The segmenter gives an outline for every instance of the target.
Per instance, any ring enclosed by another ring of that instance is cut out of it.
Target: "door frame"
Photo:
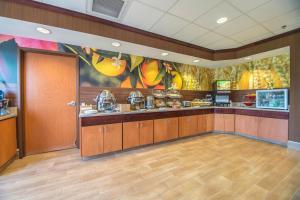
[[[79,72],[79,56],[75,54],[55,51],[26,48],[24,48],[18,47],[18,51],[17,56],[18,54],[17,63],[18,68],[17,77],[18,92],[17,101],[18,112],[17,123],[17,144],[19,151],[19,158],[23,158],[25,155],[25,142],[24,119],[24,74],[24,57],[25,53],[36,53],[50,55],[57,55],[69,57],[74,57],[76,60],[76,116],[76,137],[75,144],[78,149],[79,147],[79,121],[80,103],[80,99]]]

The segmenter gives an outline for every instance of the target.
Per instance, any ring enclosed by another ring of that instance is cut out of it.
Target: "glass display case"
[[[273,90],[257,90],[256,93],[256,107],[259,108],[274,109],[278,109],[287,110],[288,108],[288,90],[286,89],[275,89]]]

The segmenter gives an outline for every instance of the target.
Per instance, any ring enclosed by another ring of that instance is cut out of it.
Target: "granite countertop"
[[[214,109],[218,108],[223,109],[241,109],[252,110],[256,110],[261,111],[259,110],[266,111],[287,112],[289,112],[289,110],[277,110],[267,109],[263,109],[252,107],[241,107],[235,106],[227,107],[209,106],[205,106],[201,107],[187,107],[175,109],[173,108],[156,109],[146,110],[130,111],[126,112],[116,112],[100,113],[90,114],[80,113],[79,116],[81,118],[87,117],[102,116],[116,115],[135,114],[143,113],[160,112],[178,111],[185,110],[190,110],[209,109]]]
[[[10,107],[8,108],[9,114],[5,115],[0,115],[0,121],[11,118],[17,117],[17,107]]]

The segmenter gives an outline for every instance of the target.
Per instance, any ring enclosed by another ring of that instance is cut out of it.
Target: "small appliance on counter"
[[[202,99],[196,99],[198,98],[194,99],[191,103],[192,108],[193,107],[197,107],[210,106],[212,105],[212,101],[209,101],[205,99],[200,100]]]
[[[259,108],[272,109],[276,109],[287,110],[288,108],[288,89],[275,89],[271,90],[257,90],[256,93],[256,107]]]
[[[132,110],[136,110],[145,109],[145,99],[143,95],[140,91],[134,91],[130,92],[128,99],[128,103],[130,104],[130,109]]]
[[[0,92],[0,115],[5,115],[9,114],[8,107],[9,100],[4,98],[4,93],[1,89]]]
[[[166,92],[167,102],[168,103],[166,103],[168,107],[176,108],[180,108],[181,107],[181,103],[182,95],[178,92],[180,91],[174,90],[169,90]]]
[[[191,107],[191,101],[182,101],[183,108],[184,107]]]
[[[213,101],[215,106],[229,106],[231,102],[230,100],[231,86],[231,81],[229,80],[217,80],[214,84],[213,89],[214,87],[213,96]]]
[[[100,112],[114,112],[116,107],[116,99],[112,93],[108,90],[103,90],[96,98],[97,106],[97,110]]]
[[[161,90],[154,90],[153,92],[154,100],[154,104],[156,108],[162,108],[166,107],[166,95],[165,91]]]

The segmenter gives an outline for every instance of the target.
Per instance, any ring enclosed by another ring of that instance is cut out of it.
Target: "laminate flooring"
[[[300,152],[288,149],[280,146],[232,135],[220,134],[208,134],[173,142],[156,145],[88,160],[81,160],[79,149],[73,149],[30,156],[17,160],[0,174],[0,200],[7,200],[80,200],[86,199],[105,200],[145,200],[149,199],[158,200],[180,200],[184,199],[211,200],[296,200],[300,199]]]

